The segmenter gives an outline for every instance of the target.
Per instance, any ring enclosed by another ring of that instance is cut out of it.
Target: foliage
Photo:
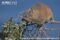
[[[20,22],[14,23],[12,18],[8,18],[10,19],[8,21],[4,23],[3,28],[4,26],[3,32],[4,38],[5,40],[9,40],[9,38],[13,40],[20,40],[20,39],[22,36],[23,31],[26,26],[26,24],[23,20],[23,23],[22,21]]]

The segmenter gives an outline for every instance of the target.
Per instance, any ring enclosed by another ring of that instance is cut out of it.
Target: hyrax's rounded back
[[[52,17],[52,12],[48,6],[41,3],[39,3],[33,6],[31,7],[33,8],[29,8],[25,13],[23,17],[25,20],[30,21],[36,23],[42,24],[46,21],[50,20]]]

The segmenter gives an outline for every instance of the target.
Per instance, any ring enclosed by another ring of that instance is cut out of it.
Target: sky
[[[3,6],[2,1],[8,1],[6,0],[0,0],[0,25],[3,21],[4,23],[4,19],[6,22],[6,18],[7,19],[11,16],[15,18],[16,18],[16,15],[25,10],[31,7],[33,7],[31,6],[39,2],[43,3],[49,6],[52,10],[54,15],[54,19],[56,20],[60,20],[59,17],[60,19],[60,7],[59,3],[60,5],[60,0],[13,0],[11,1],[16,1],[17,3],[17,5],[12,4],[10,5],[4,5]]]
[[[12,16],[15,21],[17,21],[18,18],[17,17],[18,14],[21,14],[19,13],[31,7],[35,4],[39,2],[42,3],[43,3],[49,6],[51,9],[53,13],[54,17],[55,20],[60,21],[60,0],[9,0],[10,4],[6,5],[7,4],[2,4],[2,2],[8,1],[6,0],[0,0],[0,25],[4,23],[8,18]],[[51,27],[52,28],[51,26],[56,26],[60,28],[59,26],[60,26],[59,24],[46,24],[45,26],[49,28]],[[16,5],[13,3],[10,2],[12,1],[16,2]],[[52,30],[52,36],[54,34]],[[55,33],[57,33],[56,31]],[[58,32],[59,32],[59,31],[58,30]]]

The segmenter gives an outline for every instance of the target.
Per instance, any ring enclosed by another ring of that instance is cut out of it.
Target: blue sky
[[[60,0],[14,0],[12,1],[17,1],[17,5],[2,5],[1,2],[3,1],[7,1],[5,0],[0,0],[0,24],[2,24],[4,22],[11,16],[13,17],[16,22],[17,20],[17,19],[16,15],[20,13],[20,12],[25,10],[31,7],[33,7],[31,6],[39,2],[43,3],[49,6],[51,9],[54,15],[54,19],[57,20],[59,20],[60,22]],[[52,24],[49,24],[45,25],[50,27],[51,26],[55,26]],[[58,23],[56,26],[59,26],[60,26]],[[56,32],[55,31],[55,33],[56,33]],[[59,27],[59,28],[60,28],[60,27]]]
[[[20,12],[25,10],[31,7],[33,6],[31,5],[37,4],[35,3],[41,2],[47,5],[52,9],[54,16],[56,20],[60,20],[59,17],[60,19],[60,0],[15,0],[17,1],[17,5],[2,5],[1,2],[6,0],[0,0],[0,25],[3,21],[4,23],[4,19],[5,21],[8,17],[12,16],[16,18],[16,14],[19,14]]]

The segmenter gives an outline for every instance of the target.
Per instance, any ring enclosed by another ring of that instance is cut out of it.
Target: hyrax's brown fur
[[[37,24],[42,24],[47,21],[51,19],[52,17],[52,12],[50,8],[46,5],[41,3],[39,3],[35,5],[28,9],[23,16],[24,19],[30,22],[39,23]]]

